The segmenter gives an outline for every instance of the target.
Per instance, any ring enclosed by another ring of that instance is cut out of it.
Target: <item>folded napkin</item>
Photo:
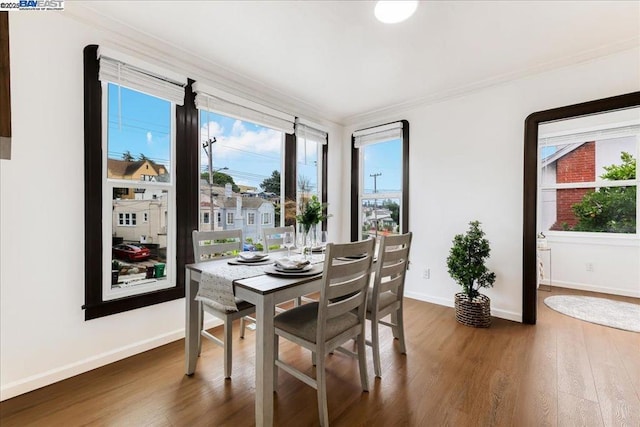
[[[257,260],[262,259],[268,256],[268,254],[257,252],[242,252],[239,254],[239,258],[245,260]]]
[[[275,261],[275,266],[283,270],[299,270],[310,264],[310,260],[293,260],[289,258],[282,258]]]

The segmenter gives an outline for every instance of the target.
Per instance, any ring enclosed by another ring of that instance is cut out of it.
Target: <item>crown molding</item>
[[[340,125],[340,118],[319,109],[308,102],[271,88],[264,82],[244,75],[201,57],[187,49],[138,30],[120,21],[100,13],[90,7],[90,3],[68,2],[65,8],[65,15],[74,20],[102,32],[105,42],[110,48],[119,50],[126,54],[133,55],[154,64],[185,75],[194,80],[203,82],[247,99],[258,102],[268,107],[297,116],[302,116],[329,126]]]
[[[515,71],[495,76],[469,84],[409,100],[386,107],[347,117],[341,121],[344,127],[376,122],[381,119],[385,119],[392,115],[397,115],[418,107],[434,104],[470,94],[484,89],[557,69],[595,60],[626,51],[637,50],[640,56],[640,37],[636,37],[588,50],[576,54]]]
[[[187,75],[191,78],[281,111],[306,118],[327,126],[351,126],[377,122],[381,119],[399,115],[409,110],[422,106],[430,105],[470,94],[484,89],[549,71],[597,59],[632,49],[640,49],[640,37],[630,38],[529,67],[479,80],[473,83],[448,89],[369,111],[345,117],[339,116],[327,111],[323,111],[306,101],[269,87],[265,82],[243,75],[209,60],[199,57],[196,53],[143,32],[92,9],[90,3],[68,2],[65,12],[69,17],[103,32],[106,42],[110,47],[118,49],[174,71]]]

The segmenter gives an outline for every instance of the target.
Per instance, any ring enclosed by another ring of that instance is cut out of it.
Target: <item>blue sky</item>
[[[117,85],[109,84],[108,93],[109,104],[108,109],[109,122],[108,127],[108,157],[122,160],[122,154],[128,150],[136,159],[142,153],[153,161],[169,166],[170,154],[170,139],[171,107],[170,102],[143,94]]]
[[[283,142],[283,133],[251,123],[205,111],[200,111],[200,136],[201,144],[214,136],[217,140],[213,147],[213,170],[225,167],[229,168],[223,172],[232,176],[236,184],[257,187],[276,170],[281,171],[281,162]],[[201,171],[207,171],[208,163],[208,158],[204,149],[201,149]]]
[[[374,185],[374,178],[370,175],[377,174],[382,174],[375,178],[377,192],[394,191],[400,191],[402,188],[402,159],[401,140],[397,139],[386,142],[364,146],[364,187],[365,193],[373,193]]]
[[[283,136],[282,132],[210,112],[200,111],[200,144],[215,136],[217,141],[213,147],[213,170],[227,167],[224,172],[232,176],[236,184],[257,187],[276,170],[281,171]],[[170,102],[109,83],[108,94],[109,99],[108,154],[110,158],[122,159],[122,154],[127,150],[136,158],[143,154],[152,160],[170,167],[170,137],[171,109]],[[368,176],[375,173],[382,173],[377,178],[378,192],[399,190],[401,186],[402,157],[400,140],[396,140],[365,147],[365,190],[373,192],[373,179]],[[298,149],[298,173],[310,178],[311,184],[316,186],[317,144],[308,143],[305,160],[303,143]],[[201,171],[207,171],[209,157],[201,147]]]

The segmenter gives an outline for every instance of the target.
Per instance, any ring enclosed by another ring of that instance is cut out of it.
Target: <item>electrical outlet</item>
[[[423,278],[426,279],[430,279],[430,268],[426,268],[423,272]]]
[[[594,267],[593,263],[589,262],[587,263],[586,264],[586,271],[592,272],[594,271]]]

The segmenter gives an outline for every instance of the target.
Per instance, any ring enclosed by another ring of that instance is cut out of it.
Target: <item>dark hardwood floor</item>
[[[538,326],[529,326],[495,318],[490,329],[475,329],[456,324],[454,309],[406,299],[407,355],[400,355],[387,327],[382,329],[382,379],[374,379],[372,362],[369,356],[370,393],[361,392],[356,360],[337,353],[329,357],[327,382],[329,415],[333,426],[622,426],[640,426],[640,334],[587,323],[550,310],[542,302],[549,294],[579,294],[606,297],[638,303],[635,299],[554,288],[552,293],[539,291]],[[131,426],[249,426],[254,424],[254,333],[248,330],[246,340],[239,340],[236,329],[234,337],[234,364],[232,380],[223,380],[222,349],[205,340],[195,375],[184,376],[184,344],[181,340],[0,403],[0,426],[76,426],[80,425]],[[312,426],[318,424],[316,391],[281,370],[275,402],[275,423],[279,426]],[[311,372],[310,354],[292,345],[282,344],[281,351],[292,364]]]

